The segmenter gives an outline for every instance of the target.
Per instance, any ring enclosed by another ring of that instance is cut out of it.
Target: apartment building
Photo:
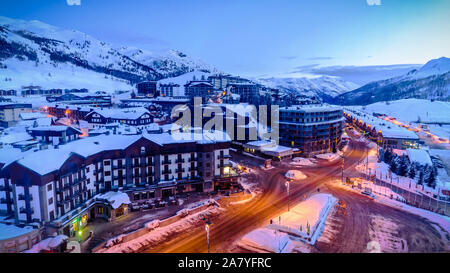
[[[207,133],[193,138],[191,133],[176,136],[164,133],[156,134],[127,136],[117,135],[90,137],[44,150],[28,151],[5,165],[0,172],[0,192],[3,210],[15,217],[16,223],[37,223],[48,226],[50,230],[69,235],[81,224],[92,218],[101,217],[110,218],[112,213],[124,213],[113,210],[98,198],[99,194],[111,192],[126,193],[133,201],[148,200],[157,198],[162,199],[186,192],[209,192],[238,185],[238,176],[230,172],[229,151],[229,139],[213,138]]]
[[[342,108],[336,106],[326,105],[295,105],[293,106],[280,108],[280,120],[279,124],[280,136],[280,144],[285,146],[297,148],[301,154],[308,156],[321,153],[331,152],[335,150],[340,142],[343,126],[344,117]]]

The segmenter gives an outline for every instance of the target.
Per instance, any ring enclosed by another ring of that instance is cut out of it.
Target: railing
[[[6,190],[11,191],[12,191],[12,186],[11,185],[7,186],[4,185],[0,186],[0,191],[8,191]]]
[[[21,207],[19,211],[20,211],[20,213],[34,214],[34,209],[32,208]]]
[[[24,200],[24,201],[26,200],[31,201],[33,200],[33,196],[31,194],[29,195],[19,194],[18,196],[19,200]]]
[[[177,173],[185,172],[185,168],[178,169],[178,168],[174,171]]]
[[[172,170],[170,169],[168,170],[163,170],[162,173],[163,175],[167,174],[171,174],[172,172]]]
[[[175,162],[178,163],[185,163],[185,159],[183,158],[181,159],[176,159]]]
[[[197,157],[191,158],[193,157],[189,158],[189,162],[197,161],[199,159]]]

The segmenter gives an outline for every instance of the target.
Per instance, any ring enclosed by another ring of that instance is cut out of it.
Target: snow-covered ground
[[[194,214],[188,216],[167,226],[161,227],[154,221],[150,222],[151,225],[148,227],[155,228],[150,231],[144,235],[129,241],[120,243],[115,245],[108,248],[102,248],[97,251],[99,253],[105,253],[136,252],[146,247],[155,246],[166,240],[171,236],[184,232],[190,229],[201,221],[205,218],[213,215],[217,215],[221,209],[216,207],[213,207],[206,210],[198,212]]]
[[[309,244],[314,245],[316,241],[320,236],[324,228],[325,222],[329,214],[337,202],[336,198],[330,194],[321,193],[313,195],[313,196],[290,209],[290,211],[284,213],[279,216],[272,219],[269,228],[285,232],[297,236]]]

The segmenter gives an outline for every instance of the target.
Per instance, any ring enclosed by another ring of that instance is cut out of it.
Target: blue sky
[[[449,55],[450,39],[447,28],[450,24],[450,0],[307,0],[183,0],[116,0],[1,0],[0,15],[27,20],[39,20],[60,27],[79,30],[102,40],[119,45],[131,45],[148,49],[168,47],[181,50],[193,56],[198,57],[224,71],[249,76],[272,75],[279,73],[288,73],[309,65],[335,66],[352,65],[360,66],[423,63],[431,59]]]

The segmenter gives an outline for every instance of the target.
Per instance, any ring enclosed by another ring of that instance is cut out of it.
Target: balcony
[[[189,162],[197,161],[199,159],[197,157],[191,158],[193,157],[189,158]]]
[[[0,204],[5,204],[12,203],[12,200],[9,200],[9,201],[5,198],[1,198],[0,200]]]
[[[198,167],[189,167],[189,169],[187,169],[191,172],[192,171],[198,171]]]
[[[32,208],[21,207],[19,210],[20,213],[33,214],[34,214],[34,209]]]
[[[20,194],[18,196],[19,200],[28,201],[32,201],[33,199],[32,195],[28,195]]]
[[[180,173],[185,172],[185,168],[180,168],[182,169],[177,168],[175,171],[176,173]]]
[[[231,157],[231,155],[219,155],[218,154],[217,159],[230,159]]]
[[[155,172],[145,172],[145,176],[154,176],[155,174]]]
[[[126,167],[123,165],[113,164],[112,167],[112,169],[122,169]]]
[[[173,162],[170,160],[163,160],[162,163],[163,165],[167,164],[171,164]]]
[[[177,159],[176,158],[175,163],[185,163],[185,159],[183,158],[179,159]]]
[[[3,185],[1,186],[0,187],[0,191],[12,191],[12,186],[11,185],[7,186]]]
[[[168,170],[162,170],[162,174],[164,175],[173,173],[172,172],[172,170],[170,169]]]

